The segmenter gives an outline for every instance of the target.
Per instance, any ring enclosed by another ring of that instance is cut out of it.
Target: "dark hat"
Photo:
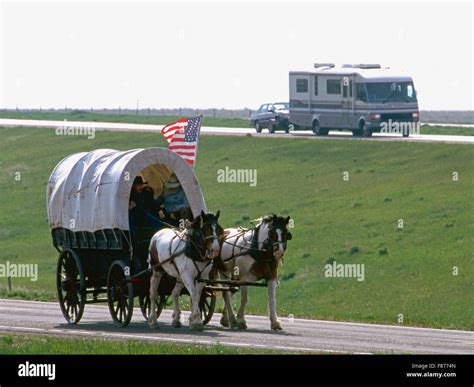
[[[144,179],[140,176],[139,176],[135,177],[135,178],[133,182],[133,185],[138,184],[149,184],[146,182],[142,180]]]

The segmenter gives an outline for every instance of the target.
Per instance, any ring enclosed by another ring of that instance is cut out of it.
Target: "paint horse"
[[[166,228],[159,231],[153,236],[150,242],[149,257],[149,264],[153,271],[150,283],[150,311],[149,324],[151,328],[158,328],[156,313],[158,289],[161,278],[166,273],[178,280],[172,292],[173,306],[173,319],[172,326],[181,328],[180,317],[179,296],[184,285],[191,297],[191,314],[189,320],[190,328],[196,330],[202,330],[204,327],[199,307],[199,303],[205,283],[196,281],[199,277],[204,280],[209,279],[209,274],[212,268],[212,260],[219,256],[222,244],[223,230],[218,221],[220,210],[215,215],[211,213],[206,214],[202,211],[200,215],[196,217],[184,231],[178,232],[170,228]]]
[[[289,216],[285,218],[272,214],[263,217],[253,229],[242,229],[230,228],[225,230],[225,239],[221,251],[221,273],[228,278],[237,275],[240,281],[251,282],[263,279],[267,281],[269,314],[272,330],[282,330],[281,324],[278,319],[276,309],[276,297],[277,275],[278,266],[282,263],[288,240],[292,240],[292,235],[288,230]],[[225,303],[225,307],[221,321],[221,325],[233,328],[246,329],[245,308],[248,301],[248,286],[240,286],[241,296],[240,305],[236,319],[231,304],[231,292],[227,291],[223,294]]]

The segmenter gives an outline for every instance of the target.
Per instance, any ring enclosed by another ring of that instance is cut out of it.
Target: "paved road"
[[[293,131],[291,135],[280,132],[275,134],[263,133],[257,134],[254,129],[247,128],[202,127],[202,133],[209,135],[219,135],[244,136],[251,135],[255,137],[274,137],[297,138],[307,138],[316,140],[333,139],[350,139],[358,141],[400,141],[423,142],[438,142],[453,143],[474,144],[474,136],[440,135],[413,135],[408,138],[403,138],[399,135],[392,135],[376,133],[370,138],[353,137],[350,132],[331,131],[329,136],[325,137],[317,137],[308,131]],[[7,127],[58,127],[77,128],[77,130],[84,130],[84,128],[93,128],[98,131],[139,131],[150,132],[161,131],[162,125],[135,124],[121,123],[92,122],[72,121],[23,120],[21,119],[0,119],[0,126]]]
[[[186,326],[179,329],[171,328],[171,311],[165,310],[159,319],[160,329],[151,331],[137,308],[134,312],[134,318],[127,328],[118,328],[113,325],[106,305],[87,305],[82,321],[77,325],[66,324],[56,303],[0,299],[0,333],[20,333],[47,334],[57,336],[88,337],[129,340],[145,340],[151,342],[169,342],[210,345],[218,343],[225,346],[260,349],[269,349],[308,353],[403,353],[440,354],[474,354],[474,332],[368,324],[296,319],[281,318],[285,331],[270,331],[268,318],[261,316],[247,316],[248,329],[239,331],[222,328],[219,324],[220,315],[216,314],[204,332],[193,332]],[[187,314],[183,314],[182,321],[187,322]]]

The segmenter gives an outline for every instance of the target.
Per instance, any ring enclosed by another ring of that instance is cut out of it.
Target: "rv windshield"
[[[416,93],[412,82],[374,82],[372,83],[366,83],[367,96],[369,102],[383,102],[392,101],[417,102]]]

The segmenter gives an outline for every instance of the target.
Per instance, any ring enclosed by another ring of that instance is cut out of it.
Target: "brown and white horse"
[[[211,213],[202,213],[193,220],[188,228],[180,232],[167,228],[158,231],[151,239],[149,253],[149,263],[153,271],[150,284],[150,302],[151,306],[149,324],[151,328],[157,328],[156,305],[157,294],[160,281],[165,272],[177,279],[175,288],[172,293],[174,311],[173,316],[173,326],[181,327],[180,319],[179,296],[184,285],[188,291],[191,299],[191,314],[189,319],[190,327],[196,330],[203,330],[203,324],[199,304],[200,298],[205,284],[197,281],[198,277],[207,280],[212,267],[212,260],[219,255],[222,244],[223,228],[218,224],[219,210],[215,215]]]
[[[221,251],[221,259],[224,268],[223,272],[227,277],[238,276],[240,281],[248,281],[252,282],[263,279],[267,280],[269,315],[272,329],[281,330],[282,328],[277,316],[276,303],[277,269],[284,256],[287,242],[292,236],[287,227],[290,220],[289,216],[285,218],[272,214],[262,218],[255,228],[247,230],[231,228],[225,230],[225,239]],[[221,321],[221,325],[233,328],[246,329],[245,312],[245,307],[248,301],[248,286],[240,286],[241,300],[236,320],[232,307],[230,292],[224,292],[225,307]]]

